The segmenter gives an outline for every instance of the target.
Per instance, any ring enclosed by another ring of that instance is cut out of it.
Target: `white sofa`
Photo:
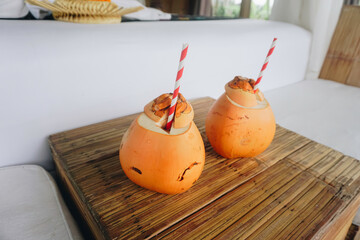
[[[327,80],[315,79],[317,80],[306,80],[280,88],[265,92],[266,97],[272,106],[278,123],[283,126],[309,138],[360,160],[360,127],[359,123],[360,119],[360,88],[350,86]]]
[[[224,84],[237,75],[241,75],[256,78],[272,40],[276,36],[279,42],[261,86],[264,91],[303,81],[307,65],[312,34],[302,28],[286,23],[255,20],[226,20],[219,21],[165,22],[132,22],[115,25],[84,25],[50,21],[0,21],[0,67],[0,75],[4,83],[0,89],[0,107],[3,115],[0,127],[0,166],[23,164],[39,164],[49,170],[53,167],[46,139],[50,134],[141,111],[146,103],[162,93],[173,91],[174,84],[182,43],[186,41],[190,44],[180,91],[188,98],[208,96],[216,98],[224,91]]]
[[[359,118],[360,100],[360,89],[342,85],[325,80],[304,80],[308,65],[313,34],[303,28],[290,24],[272,21],[246,20],[225,20],[219,21],[171,22],[135,22],[116,25],[84,25],[64,23],[52,21],[0,21],[0,74],[1,78],[0,97],[1,120],[0,129],[0,166],[27,164],[41,165],[48,170],[52,170],[53,166],[46,140],[49,134],[141,111],[144,105],[151,99],[164,92],[172,91],[180,52],[181,44],[186,41],[190,44],[181,90],[187,99],[206,96],[218,97],[224,90],[222,86],[236,75],[240,75],[256,78],[272,39],[275,35],[279,40],[260,87],[272,106],[278,123],[308,137],[359,159],[360,130],[356,122]],[[21,204],[19,195],[11,195],[5,201]],[[10,168],[12,176],[23,176],[22,168]],[[46,209],[39,209],[38,216],[47,215]],[[81,237],[70,232],[68,239]],[[46,239],[46,234],[41,236],[31,239]],[[58,198],[58,192],[52,192],[54,199]],[[69,225],[76,229],[71,219]],[[65,239],[61,234],[56,239]],[[48,221],[50,230],[54,226]],[[37,183],[29,182],[29,186]]]

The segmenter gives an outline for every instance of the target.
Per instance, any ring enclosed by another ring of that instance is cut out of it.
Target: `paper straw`
[[[265,70],[267,67],[269,60],[269,59],[273,52],[276,46],[277,38],[274,38],[271,46],[268,53],[264,63],[262,67],[256,82],[255,83],[254,90],[255,94],[258,90],[258,86],[257,86],[260,82],[262,80],[263,74]]]
[[[166,126],[166,130],[170,130],[174,117],[175,110],[176,108],[178,95],[180,87],[180,81],[182,77],[184,68],[184,61],[186,57],[188,48],[188,44],[186,43],[184,43],[182,47],[182,48],[178,70],[173,94],[168,116],[168,120]]]

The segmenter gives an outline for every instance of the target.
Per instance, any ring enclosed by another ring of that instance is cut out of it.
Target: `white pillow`
[[[0,0],[0,18],[19,18],[23,17],[27,15],[29,11],[24,2],[24,0]]]

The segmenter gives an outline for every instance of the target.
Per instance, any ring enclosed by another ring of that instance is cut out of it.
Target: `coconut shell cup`
[[[222,156],[227,158],[248,157],[253,157],[263,152],[270,144],[274,137],[276,127],[275,120],[271,107],[260,91],[254,92],[253,88],[255,80],[240,77],[236,77],[225,85],[225,92],[212,106],[207,116],[205,126],[206,130],[206,134],[210,143],[215,151]]]
[[[167,120],[168,111],[171,101],[172,94],[163,94],[145,106],[144,111],[134,120],[122,139],[119,152],[121,166],[129,179],[138,185],[147,189],[161,193],[170,194],[175,194],[184,192],[190,188],[197,180],[200,176],[204,166],[205,160],[205,150],[202,138],[198,129],[193,121],[194,112],[191,106],[181,94],[178,101],[173,126],[170,132],[163,129]]]

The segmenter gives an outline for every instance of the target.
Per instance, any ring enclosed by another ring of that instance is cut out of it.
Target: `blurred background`
[[[274,0],[197,0],[193,1],[187,0],[145,0],[147,1],[142,1],[146,6],[161,9],[162,11],[174,14],[189,16],[198,16],[212,18],[247,18],[268,19],[269,17]]]
[[[190,0],[140,0],[144,5],[162,10],[162,11],[185,17],[202,17],[218,19],[219,18],[249,18],[268,20],[275,0]],[[349,5],[360,5],[360,0],[344,0],[344,4]]]

